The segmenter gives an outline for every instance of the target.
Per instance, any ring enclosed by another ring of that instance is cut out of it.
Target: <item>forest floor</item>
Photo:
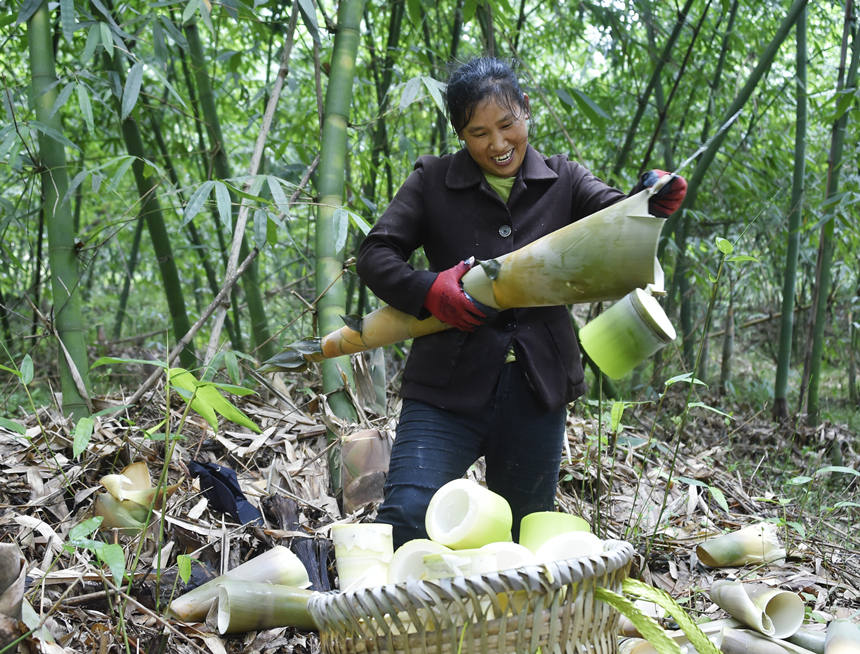
[[[322,397],[307,391],[308,378],[288,387],[280,383],[262,395],[235,401],[263,429],[259,435],[224,421],[216,434],[196,413],[189,413],[166,468],[168,481],[180,485],[143,539],[104,532],[102,538],[120,544],[135,582],[118,593],[109,586],[110,573],[83,540],[72,546],[69,531],[91,515],[102,476],[143,460],[156,480],[165,466],[165,441],[155,433],[165,416],[164,389],[154,391],[143,410],[98,418],[84,455],[73,457],[74,430],[53,408],[42,409],[22,422],[26,433],[0,428],[0,543],[16,543],[26,559],[27,598],[43,631],[25,641],[33,652],[319,652],[318,634],[287,627],[223,636],[206,623],[187,624],[164,618],[166,601],[183,591],[176,564],[178,553],[195,558],[193,583],[224,566],[229,568],[279,544],[309,543],[320,562],[320,588],[336,588],[336,572],[328,535],[333,522],[373,520],[375,504],[345,516],[328,488],[326,426],[343,429]],[[677,383],[661,402],[627,406],[621,417],[608,401],[600,418],[596,403],[580,403],[568,420],[568,441],[557,499],[560,510],[584,516],[603,537],[630,540],[636,550],[631,574],[669,593],[697,620],[726,616],[709,598],[708,590],[715,579],[754,579],[798,593],[806,606],[805,624],[814,631],[836,616],[857,620],[860,607],[860,535],[856,529],[860,512],[858,435],[834,423],[811,428],[778,426],[766,415],[739,407],[733,419],[696,405],[682,421],[686,385]],[[788,555],[784,563],[736,568],[707,568],[697,559],[696,546],[707,538],[762,521],[774,522]],[[192,461],[216,463],[236,471],[242,494],[262,513],[263,525],[242,525],[205,499],[188,466]],[[357,428],[391,429],[392,422],[365,409]],[[272,497],[287,498],[298,510],[299,525],[285,524],[283,511]],[[169,409],[177,425],[186,405],[176,396]],[[104,398],[99,405],[122,404],[123,397]],[[367,408],[370,402],[354,397],[355,403]],[[678,438],[675,427],[683,421],[683,434]],[[480,466],[471,472],[480,479]]]

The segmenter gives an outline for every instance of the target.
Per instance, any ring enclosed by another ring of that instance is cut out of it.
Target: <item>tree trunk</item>
[[[319,333],[326,334],[342,326],[340,315],[344,314],[345,300],[344,284],[342,279],[345,239],[339,243],[339,235],[346,230],[347,217],[343,211],[348,119],[359,39],[359,28],[365,0],[341,0],[338,10],[337,27],[332,54],[329,84],[326,92],[320,165],[317,177],[317,187],[320,200],[315,233],[317,306]],[[352,384],[352,370],[348,356],[322,361],[323,389],[335,414],[347,420],[356,420],[355,411],[344,388],[344,384]],[[338,492],[341,486],[339,463],[339,452],[333,447],[329,456],[330,481],[333,491]]]
[[[799,15],[796,28],[797,53],[796,62],[796,97],[795,150],[792,195],[789,210],[787,232],[787,248],[783,283],[780,331],[774,394],[773,417],[779,421],[788,417],[787,398],[788,375],[790,371],[794,313],[795,287],[800,236],[799,230],[803,212],[807,114],[807,95],[806,90],[807,72],[806,17],[805,7]]]
[[[831,214],[828,220],[821,226],[818,273],[816,284],[815,317],[810,360],[807,402],[807,424],[813,426],[818,423],[820,414],[819,393],[826,312],[831,282],[831,267],[835,245],[835,225],[836,217],[833,209],[827,209]],[[843,89],[853,88],[856,82],[860,48],[857,37],[857,22],[853,0],[848,0],[846,4],[842,50],[836,92],[834,99],[838,103]],[[843,147],[848,116],[847,110],[833,123],[825,199],[830,200],[836,195],[838,189]],[[850,61],[846,75],[846,64],[849,54],[849,42],[851,42]]]
[[[170,315],[175,339],[180,340],[190,329],[191,325],[187,314],[181,282],[157,192],[158,182],[146,174],[146,161],[152,158],[147,156],[137,122],[130,113],[121,123],[122,136],[128,152],[135,159],[131,166],[140,199],[140,208],[139,213],[145,220],[158,264]],[[189,344],[181,351],[180,358],[183,368],[193,368],[198,365],[193,346]],[[109,65],[122,82],[125,78],[122,62],[117,53],[109,61]]]
[[[80,306],[78,262],[74,239],[72,211],[66,193],[69,181],[64,145],[40,131],[38,138],[39,146],[39,163],[42,188],[42,209],[47,227],[55,328],[59,341],[58,360],[64,412],[76,419],[90,414],[88,367],[85,335]],[[32,82],[32,99],[37,120],[62,134],[62,126],[59,114],[50,115],[57,94],[56,77],[50,17],[47,2],[43,2],[28,22],[28,40]]]
[[[221,179],[227,179],[232,176],[226,153],[226,147],[220,127],[220,121],[216,108],[199,34],[195,23],[190,23],[184,28],[203,115],[203,119],[209,138],[210,149],[215,176]],[[245,295],[257,357],[264,360],[274,355],[274,349],[267,321],[264,302],[258,282],[256,261],[248,267],[242,278],[242,288]],[[239,258],[244,261],[250,251],[244,237],[241,243]],[[239,204],[234,197],[233,208],[234,225]]]

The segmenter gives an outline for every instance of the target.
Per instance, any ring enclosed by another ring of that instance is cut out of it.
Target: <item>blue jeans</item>
[[[448,481],[462,477],[470,466],[481,456],[485,457],[487,487],[507,499],[513,512],[513,538],[518,539],[520,518],[533,511],[552,510],[556,491],[565,429],[566,407],[546,410],[531,391],[517,362],[505,364],[494,394],[488,405],[467,414],[454,413],[414,399],[404,399],[394,443],[384,494],[385,499],[378,511],[377,521],[392,524],[395,548],[410,539],[427,537],[424,525],[425,511],[434,492]]]

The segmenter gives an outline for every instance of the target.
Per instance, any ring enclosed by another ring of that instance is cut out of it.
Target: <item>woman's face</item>
[[[528,141],[528,97],[525,95],[525,106],[514,111],[510,108],[500,105],[495,98],[489,98],[482,101],[476,106],[470,120],[461,131],[459,135],[465,142],[468,152],[481,169],[493,175],[504,177],[512,177],[518,172],[524,158]]]

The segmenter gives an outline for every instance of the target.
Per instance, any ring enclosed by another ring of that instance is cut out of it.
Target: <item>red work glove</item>
[[[687,183],[683,177],[675,175],[649,199],[649,209],[654,216],[667,217],[676,211],[682,203],[686,195]],[[640,182],[641,188],[648,188],[656,184],[658,180],[669,173],[658,169],[654,169],[643,174]]]
[[[480,326],[487,316],[469,298],[460,285],[460,280],[471,267],[470,263],[462,261],[454,266],[439,273],[430,288],[425,298],[424,305],[436,318],[463,331],[471,331]]]

